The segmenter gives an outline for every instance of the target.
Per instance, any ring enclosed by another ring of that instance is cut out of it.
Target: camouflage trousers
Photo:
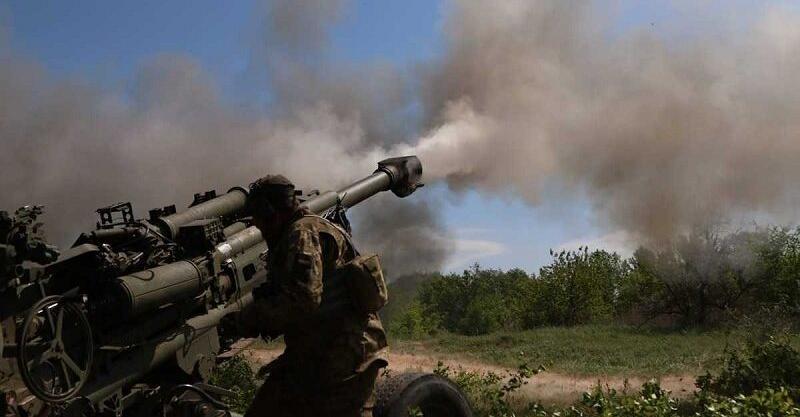
[[[244,417],[371,417],[375,399],[375,383],[380,369],[371,368],[348,380],[331,384],[324,384],[317,378],[295,373],[283,366],[270,372],[264,383],[258,391],[250,407]]]

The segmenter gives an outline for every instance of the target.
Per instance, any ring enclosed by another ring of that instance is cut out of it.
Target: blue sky
[[[209,0],[113,2],[94,0],[59,2],[13,0],[0,3],[0,18],[9,28],[11,43],[18,52],[40,62],[55,76],[84,78],[111,85],[123,84],[142,63],[159,54],[183,54],[193,57],[215,78],[226,96],[235,98],[247,88],[246,78],[258,7],[255,1],[222,2]],[[589,203],[577,195],[573,204],[530,206],[511,196],[500,197],[468,192],[462,195],[445,197],[442,215],[455,240],[458,250],[446,268],[457,271],[476,261],[488,266],[505,268],[520,267],[533,271],[548,260],[548,249],[601,240],[607,244],[614,241],[614,231],[596,226]],[[332,35],[334,58],[354,62],[384,61],[403,65],[434,57],[442,51],[442,5],[439,1],[421,0],[387,1],[353,0]],[[652,25],[671,24],[673,32],[680,33],[680,21],[695,18],[687,9],[665,2],[639,1],[621,3],[618,27],[623,31]],[[749,1],[713,2],[709,5],[726,14],[744,10]],[[444,187],[427,187],[424,192],[448,194]]]

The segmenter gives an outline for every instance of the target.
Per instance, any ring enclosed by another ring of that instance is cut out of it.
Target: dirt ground
[[[590,390],[599,383],[618,390],[623,390],[627,378],[616,376],[611,377],[602,375],[588,377],[584,376],[575,376],[545,371],[534,376],[519,392],[520,399],[536,400],[546,404],[569,404],[579,399],[583,393]],[[454,370],[461,368],[468,371],[485,372],[492,372],[503,375],[509,370],[495,365],[469,360],[452,355],[435,354],[421,350],[413,352],[393,352],[390,349],[388,357],[390,370],[395,373],[400,372],[418,371],[429,372],[434,369],[439,361]],[[680,398],[690,396],[694,390],[694,375],[670,375],[659,378],[662,388],[672,392],[673,396]],[[257,347],[243,347],[237,350],[253,361],[256,367],[267,363],[282,353],[281,346]],[[637,390],[646,380],[634,377],[627,379],[628,386],[633,390]]]

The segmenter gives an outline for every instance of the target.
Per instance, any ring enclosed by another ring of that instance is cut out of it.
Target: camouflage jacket
[[[244,320],[257,325],[262,336],[284,335],[286,349],[279,362],[313,378],[333,382],[348,379],[372,366],[386,366],[382,351],[387,345],[385,333],[378,315],[357,312],[350,303],[346,283],[347,276],[340,272],[340,267],[352,259],[356,254],[341,229],[324,219],[299,210],[274,247],[270,248],[267,258],[268,279],[266,283],[254,291],[255,302],[243,314]]]

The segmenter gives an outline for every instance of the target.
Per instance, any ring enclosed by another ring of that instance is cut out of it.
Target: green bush
[[[452,380],[468,396],[477,417],[588,417],[592,416],[615,417],[636,417],[640,416],[659,417],[677,416],[678,409],[676,401],[654,381],[643,384],[640,392],[634,395],[612,389],[605,389],[598,385],[592,392],[585,394],[580,402],[568,408],[549,408],[535,402],[526,403],[513,399],[513,394],[526,384],[529,379],[541,371],[541,367],[534,369],[523,364],[515,372],[511,372],[504,376],[491,372],[481,373],[446,367],[440,362],[434,373]]]
[[[800,409],[793,395],[785,388],[772,389],[772,388],[755,391],[748,395],[740,394],[733,397],[722,397],[714,396],[707,400],[697,415],[701,417],[743,417],[766,416],[800,416]]]
[[[476,416],[481,417],[683,417],[781,417],[800,416],[797,400],[787,388],[767,388],[749,393],[730,396],[705,393],[702,401],[694,403],[681,403],[676,400],[655,381],[645,382],[638,392],[630,393],[626,389],[619,391],[598,385],[590,392],[585,393],[580,401],[569,407],[547,407],[535,402],[525,403],[513,400],[512,395],[538,371],[523,367],[517,372],[504,377],[494,373],[479,373],[460,370],[454,371],[440,364],[434,372],[451,379],[465,392],[473,406]]]
[[[381,319],[386,326],[390,327],[392,323],[405,313],[405,311],[418,301],[417,295],[420,287],[424,282],[440,277],[440,273],[413,273],[393,279],[387,286],[389,297],[389,301],[379,312]]]
[[[781,228],[772,228],[766,233],[766,237],[758,249],[758,261],[764,272],[753,300],[762,306],[779,306],[784,312],[796,318],[800,315],[800,228],[792,230]]]
[[[411,339],[419,339],[428,336],[435,335],[439,326],[439,319],[434,315],[425,313],[419,302],[414,301],[407,305],[405,311],[394,317],[387,325],[387,330],[390,335]]]
[[[775,336],[770,338],[764,343],[751,340],[743,350],[730,349],[719,374],[715,376],[708,373],[704,376],[698,378],[697,385],[704,392],[731,397],[742,394],[748,395],[755,392],[770,389],[787,389],[797,401],[800,390],[800,352],[793,348],[784,337]]]
[[[640,392],[634,395],[621,394],[613,390],[604,390],[599,387],[592,392],[584,395],[581,403],[566,410],[535,414],[542,417],[636,417],[640,416],[653,417],[677,417],[681,416],[708,417],[740,417],[799,416],[800,410],[795,401],[786,389],[767,389],[752,392],[748,395],[740,394],[732,397],[720,396],[712,396],[699,406],[683,406],[674,399],[655,382],[651,381],[643,385]]]
[[[433,372],[438,375],[452,380],[469,398],[474,410],[478,416],[506,417],[516,416],[518,407],[510,399],[510,395],[517,391],[524,385],[528,383],[528,379],[544,369],[540,367],[535,369],[529,367],[525,364],[520,365],[515,372],[510,372],[504,376],[493,372],[479,373],[461,369],[453,370],[439,362]]]
[[[632,417],[644,416],[653,417],[661,417],[676,416],[678,411],[677,401],[671,398],[668,392],[664,391],[656,381],[650,381],[645,383],[637,394],[631,395],[624,393],[620,393],[613,389],[604,389],[599,385],[590,393],[585,393],[580,404],[571,409],[573,415],[582,416],[599,416]]]
[[[261,383],[257,378],[246,358],[242,356],[233,356],[216,368],[209,382],[222,388],[233,391],[235,395],[231,398],[226,399],[232,410],[239,413],[244,413],[247,409],[255,396],[257,390]]]
[[[535,283],[524,271],[516,269],[505,272],[500,270],[482,269],[477,265],[463,273],[436,277],[423,283],[420,287],[418,295],[419,302],[425,315],[438,318],[441,327],[451,332],[472,335],[483,334],[502,329],[522,329],[524,312],[531,297]]]

